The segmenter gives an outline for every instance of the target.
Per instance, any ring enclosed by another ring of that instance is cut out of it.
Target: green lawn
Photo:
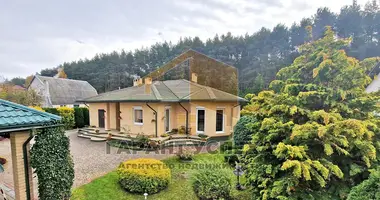
[[[179,162],[177,158],[175,157],[164,160],[167,165],[172,167],[172,180],[167,189],[155,194],[148,196],[148,199],[161,200],[165,200],[169,199],[174,200],[194,200],[198,199],[194,193],[191,183],[191,174],[195,172],[198,169],[192,169],[188,166],[197,166],[195,164],[209,163],[218,164],[223,164],[223,155],[219,154],[199,154],[194,157],[194,161],[188,165],[183,163]],[[138,195],[126,192],[118,185],[118,177],[116,172],[112,172],[89,183],[73,190],[72,200],[110,200],[108,199],[117,200],[143,200],[144,196],[140,194]],[[240,191],[233,189],[232,194],[234,199],[250,199],[250,193],[248,190]],[[234,176],[231,168],[231,177]],[[235,176],[234,178],[233,186],[235,186]]]

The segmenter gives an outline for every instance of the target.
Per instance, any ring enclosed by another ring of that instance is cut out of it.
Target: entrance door
[[[165,131],[168,132],[170,131],[170,108],[166,108],[165,111]]]
[[[99,109],[98,112],[98,118],[99,128],[105,128],[105,110],[101,109]]]

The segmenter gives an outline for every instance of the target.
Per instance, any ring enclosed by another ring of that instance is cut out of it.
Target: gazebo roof
[[[0,99],[0,133],[10,129],[17,129],[22,128],[42,126],[48,123],[54,122],[58,122],[61,118],[61,117],[48,113],[40,111],[21,105],[4,100]]]

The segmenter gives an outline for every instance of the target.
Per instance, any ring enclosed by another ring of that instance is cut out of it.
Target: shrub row
[[[64,125],[66,129],[77,128],[81,128],[87,125],[88,127],[89,123],[89,112],[88,108],[82,107],[76,108],[60,107],[58,108],[43,108],[42,107],[43,111],[56,115],[63,117],[62,118],[62,122]]]

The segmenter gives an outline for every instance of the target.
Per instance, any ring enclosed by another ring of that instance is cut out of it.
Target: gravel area
[[[82,138],[77,138],[77,130],[71,130],[66,132],[66,135],[70,138],[71,146],[71,153],[73,157],[75,173],[74,188],[87,183],[94,179],[107,173],[117,168],[121,161],[122,162],[129,159],[145,157],[159,159],[164,159],[173,155],[172,153],[157,154],[154,152],[144,153],[146,152],[134,152],[126,150],[118,150],[117,148],[108,146],[105,142],[93,142],[88,139]],[[0,140],[0,156],[6,158],[8,162],[4,167],[5,171],[0,174],[0,182],[5,185],[11,188],[14,188],[13,178],[10,141],[9,139]],[[36,195],[37,193],[37,181],[34,177],[34,189]],[[31,144],[35,143],[32,139]]]
[[[162,153],[150,152],[146,152],[127,150],[123,149],[119,150],[118,148],[108,146],[105,142],[93,142],[88,139],[82,138],[77,137],[76,132],[68,131],[67,133],[70,138],[71,144],[71,153],[73,156],[74,161],[75,175],[74,188],[89,182],[95,178],[103,175],[117,168],[120,163],[124,161],[129,159],[140,158],[147,158],[164,159],[173,155],[173,154],[167,151]]]

